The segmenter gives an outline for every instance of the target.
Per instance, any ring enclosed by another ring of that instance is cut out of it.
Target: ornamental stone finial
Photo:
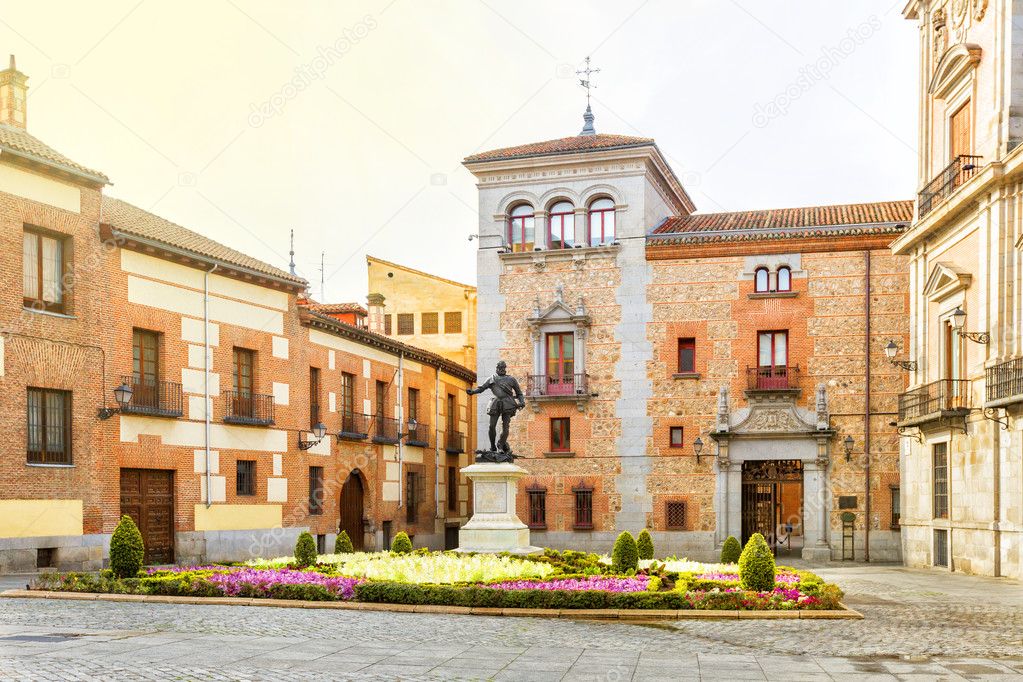
[[[534,317],[539,318],[541,314],[541,305],[540,300],[538,294],[534,299],[533,305],[534,311]]]
[[[719,432],[727,432],[729,429],[729,404],[728,387],[723,385],[719,390],[717,412],[717,421],[716,430]]]
[[[578,299],[576,314],[580,316],[585,316],[585,309],[584,298],[581,294]]]
[[[825,384],[819,383],[816,389],[816,408],[817,430],[828,430],[829,426],[829,419],[826,390]]]
[[[556,287],[555,294],[555,301],[560,304],[564,304],[564,288],[563,284],[559,282]]]

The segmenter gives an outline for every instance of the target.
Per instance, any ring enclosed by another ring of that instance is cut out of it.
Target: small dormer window
[[[781,266],[777,272],[777,291],[782,292],[786,292],[791,291],[791,272],[790,268],[786,266]]]
[[[589,211],[590,245],[597,246],[611,244],[615,239],[615,211],[614,202],[608,198],[600,198],[590,204]]]
[[[574,214],[574,207],[571,202],[561,201],[551,207],[549,219],[549,245],[550,249],[573,248],[575,239]]]
[[[765,293],[769,291],[769,270],[765,267],[756,268],[755,275],[755,293]]]
[[[534,208],[528,204],[520,204],[513,209],[509,218],[508,237],[508,242],[513,252],[519,252],[532,251],[534,246]]]

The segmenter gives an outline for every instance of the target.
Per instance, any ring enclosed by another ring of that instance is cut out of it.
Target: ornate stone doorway
[[[741,515],[742,539],[743,545],[755,533],[761,532],[776,555],[788,555],[801,553],[803,533],[802,529],[803,469],[801,460],[770,460],[766,461],[747,461],[742,463]]]

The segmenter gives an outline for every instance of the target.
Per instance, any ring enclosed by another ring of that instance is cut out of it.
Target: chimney
[[[10,56],[9,68],[0,72],[0,123],[24,129],[27,127],[27,76],[16,69],[14,54]]]

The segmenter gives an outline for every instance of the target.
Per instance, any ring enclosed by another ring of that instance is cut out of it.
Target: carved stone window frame
[[[563,286],[559,284],[556,289],[554,301],[542,310],[539,296],[535,300],[532,315],[526,319],[533,347],[533,376],[546,376],[545,356],[547,335],[553,333],[572,333],[574,342],[573,349],[574,375],[586,375],[586,344],[592,320],[586,309],[584,298],[580,296],[574,309],[565,303]],[[545,395],[540,391],[526,389],[526,399],[535,412],[539,412],[540,402],[575,400],[579,412],[583,411],[590,398],[587,382],[585,391],[565,394]]]

